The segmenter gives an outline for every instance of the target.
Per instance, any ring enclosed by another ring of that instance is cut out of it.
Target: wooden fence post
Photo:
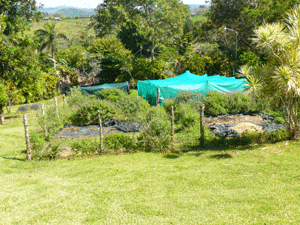
[[[174,109],[172,105],[171,107],[171,143],[172,147],[171,145],[172,150],[174,150]]]
[[[25,131],[26,144],[27,150],[27,160],[31,160],[31,149],[30,140],[28,128],[27,115],[25,114],[23,114],[23,119]]]
[[[158,108],[160,105],[160,89],[161,88],[157,87],[157,92],[156,105]]]
[[[46,115],[45,114],[45,107],[43,103],[42,105],[42,116]]]
[[[203,121],[204,117],[204,107],[205,107],[203,103],[200,107],[200,146],[203,147],[204,145],[205,136],[203,135],[205,135],[204,132],[204,125]]]
[[[56,112],[59,119],[58,105],[57,101],[57,97],[53,98],[55,99],[55,102]]]
[[[65,105],[66,103],[66,99],[64,94],[63,96],[63,101]]]
[[[103,140],[102,127],[102,121],[100,115],[100,110],[97,111],[99,120],[100,132],[100,155],[102,153],[103,147],[103,142],[102,138]]]

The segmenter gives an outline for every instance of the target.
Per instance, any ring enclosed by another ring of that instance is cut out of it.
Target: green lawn
[[[300,157],[299,142],[283,142],[271,145],[257,146],[250,149],[238,150],[193,151],[179,154],[169,154],[141,153],[121,155],[109,155],[97,157],[72,160],[44,161],[25,161],[26,151],[22,114],[15,114],[17,107],[13,107],[12,114],[6,114],[6,125],[0,127],[0,224],[300,224],[300,218]],[[28,112],[30,129],[33,130],[36,125],[36,112]]]

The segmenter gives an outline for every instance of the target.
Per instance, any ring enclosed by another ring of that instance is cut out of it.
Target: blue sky
[[[48,7],[63,6],[70,6],[86,8],[96,8],[97,5],[101,2],[103,1],[99,0],[87,0],[83,1],[65,0],[37,0],[38,3],[40,3],[44,4],[44,7]],[[205,0],[184,0],[182,1],[186,4],[205,4]]]

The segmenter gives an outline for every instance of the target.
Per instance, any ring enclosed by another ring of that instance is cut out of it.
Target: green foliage
[[[259,105],[258,103],[260,102],[248,95],[243,93],[236,93],[224,94],[217,92],[213,91],[213,92],[208,93],[206,97],[204,98],[203,102],[205,105],[205,114],[213,116],[217,116],[221,114],[233,114],[248,113],[252,113],[262,111],[266,107],[267,109],[267,105]]]
[[[189,104],[180,104],[176,109],[175,113],[175,117],[174,121],[176,125],[176,130],[179,131],[184,129],[188,129],[190,127],[194,124],[198,122],[199,120],[200,115],[197,112],[194,107]]]
[[[122,69],[125,64],[130,64],[132,56],[130,51],[126,49],[122,43],[117,37],[111,35],[105,37],[96,39],[88,49],[89,52],[95,55],[98,55],[102,57],[101,62],[101,71],[99,75],[98,75],[101,79],[103,83],[110,83],[114,82],[119,75],[125,74]]]
[[[87,100],[87,98],[83,95],[82,91],[78,90],[76,87],[71,89],[72,95],[71,94],[71,93],[68,94],[72,96],[69,96],[68,103],[71,107],[78,108],[81,104],[86,102]]]
[[[71,148],[73,152],[74,152],[76,156],[88,156],[98,154],[99,152],[100,147],[99,142],[95,141],[90,140],[92,139],[76,139],[78,140],[74,140],[71,144]]]
[[[64,117],[60,116],[59,118],[57,115],[55,106],[50,106],[45,109],[45,115],[38,118],[38,122],[40,127],[46,135],[45,139],[50,140],[53,135],[61,128],[63,127],[65,120],[64,122]]]
[[[122,100],[127,94],[123,91],[119,89],[103,89],[103,90],[96,92],[96,94],[100,99],[107,100],[114,102],[116,102]]]
[[[128,95],[133,96],[138,96],[139,94],[138,95],[138,90],[130,90],[130,94]]]
[[[57,77],[51,74],[42,72],[43,77],[44,79],[44,83],[43,85],[45,89],[44,90],[44,95],[43,93],[44,98],[49,99],[54,97],[56,93],[56,91]]]
[[[205,106],[205,114],[213,116],[216,116],[222,114],[227,114],[228,112],[226,108],[227,105],[228,107],[228,97],[224,94],[218,92],[212,91],[214,92],[209,92],[205,98],[204,98],[203,102]]]
[[[260,57],[251,51],[245,51],[247,52],[243,52],[239,57],[239,64],[242,65],[246,65],[244,64],[251,66],[257,66],[261,64],[261,62]]]
[[[228,103],[227,107],[226,105],[223,107],[226,107],[228,111],[229,115],[230,114],[249,113],[258,112],[256,103],[254,99],[248,95],[241,93],[237,93],[232,93],[228,95]]]
[[[149,109],[146,119],[146,126],[139,137],[139,144],[141,148],[145,151],[164,152],[166,152],[170,146],[171,142],[170,134],[171,130],[171,123],[168,115],[164,109],[163,107],[155,108],[154,107]]]
[[[4,84],[0,83],[0,114],[2,114],[4,110],[4,108],[7,104],[8,97],[6,93],[6,88]]]
[[[150,104],[144,99],[141,96],[137,95],[125,95],[124,97],[119,99],[116,103],[117,108],[120,110],[121,114],[120,116],[125,120],[134,121],[141,121],[144,119],[148,109],[150,108]]]
[[[205,66],[206,68],[205,58],[199,54],[194,54],[191,56],[186,58],[185,62],[184,63],[184,70],[188,70],[192,73],[202,75],[206,73]]]
[[[84,57],[84,53],[86,52],[85,48],[82,46],[73,45],[68,48],[64,50],[63,49],[58,51],[56,55],[57,57],[57,61],[64,60],[67,62],[67,66],[73,68],[79,69],[81,72],[86,67],[88,62],[86,57]]]
[[[112,133],[105,135],[103,141],[104,146],[106,149],[115,151],[118,150],[124,150],[127,152],[131,152],[136,150],[136,140],[134,140],[133,136],[128,134],[120,133]]]
[[[106,122],[109,119],[114,118],[117,114],[118,111],[116,107],[110,103],[106,101],[93,100],[89,100],[84,104],[80,105],[80,106],[74,114],[70,118],[73,124],[82,126],[84,125],[99,124],[99,120],[98,118],[97,111],[100,110],[100,114],[101,116],[102,122]]]
[[[202,101],[203,97],[200,93],[188,91],[182,91],[184,92],[180,92],[174,99],[174,102],[179,105],[182,104],[192,103],[193,104],[200,104],[200,101]]]

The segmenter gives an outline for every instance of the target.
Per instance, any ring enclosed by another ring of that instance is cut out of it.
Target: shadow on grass
[[[1,157],[4,159],[10,160],[23,161],[24,163],[25,159],[24,159],[13,157]]]
[[[210,156],[210,158],[217,159],[228,159],[233,157],[229,154],[227,153],[223,153],[225,154],[218,154]]]
[[[19,118],[22,116],[18,115],[8,115],[10,116],[5,116],[5,120],[7,120]]]
[[[163,155],[164,158],[171,159],[175,159],[179,157],[179,155],[175,153],[167,153]]]

